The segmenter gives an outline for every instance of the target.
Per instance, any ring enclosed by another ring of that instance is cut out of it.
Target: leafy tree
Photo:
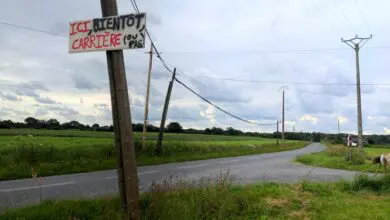
[[[167,132],[174,133],[179,133],[183,132],[183,129],[181,125],[177,122],[172,122],[168,124],[167,128]]]
[[[141,123],[136,123],[138,124],[133,124],[133,131],[140,132],[144,131],[143,130],[143,124]]]
[[[204,130],[204,134],[211,134],[211,129],[209,128],[207,128]]]
[[[25,122],[29,128],[35,128],[38,122],[38,119],[32,117],[28,117],[24,120]]]
[[[47,128],[52,130],[56,130],[60,129],[60,122],[56,119],[49,119],[47,122],[46,120]]]
[[[211,133],[216,135],[220,135],[224,134],[224,132],[222,128],[212,127],[211,129]]]
[[[159,131],[159,127],[153,126],[155,125],[147,125],[147,131],[150,132],[158,132]]]
[[[10,120],[3,120],[5,121],[0,121],[0,128],[2,128],[9,129],[14,127],[14,123]]]
[[[95,123],[94,123],[91,128],[94,130],[96,130],[100,127],[99,124]]]

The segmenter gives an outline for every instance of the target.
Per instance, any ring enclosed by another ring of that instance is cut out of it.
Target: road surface
[[[226,172],[229,169],[230,176],[235,183],[244,184],[263,181],[286,182],[291,183],[296,182],[304,178],[314,181],[336,181],[342,179],[352,179],[356,174],[356,172],[306,166],[292,162],[296,156],[324,150],[324,146],[318,143],[314,143],[304,148],[289,151],[256,155],[226,158],[213,159],[197,161],[150,166],[138,167],[138,173],[140,181],[140,191],[148,191],[153,181],[160,182],[170,176],[194,180],[204,177],[213,179],[222,172]],[[81,198],[114,194],[117,192],[117,179],[116,170],[104,171],[67,175],[44,177],[40,186],[32,179],[27,179],[7,181],[0,182],[0,211],[5,209],[39,203],[40,199],[54,199]]]

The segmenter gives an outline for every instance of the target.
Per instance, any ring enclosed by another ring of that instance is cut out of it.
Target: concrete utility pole
[[[279,90],[279,91],[282,90],[282,140],[284,140],[284,133],[285,117],[285,89],[289,89],[288,88],[287,86],[282,86]]]
[[[110,50],[106,51],[107,63],[110,86],[114,132],[115,136],[115,145],[117,153],[117,166],[118,182],[121,208],[124,214],[124,219],[140,219],[139,198],[139,190],[137,173],[135,152],[133,142],[133,134],[131,116],[128,91],[123,54],[123,50]],[[103,17],[114,16],[118,15],[117,5],[116,0],[101,0],[101,8]]]
[[[149,65],[147,83],[146,98],[145,103],[144,122],[143,130],[142,143],[142,147],[145,148],[146,142],[146,137],[148,121],[148,115],[149,103],[150,85],[151,73],[152,67],[153,49],[153,42],[151,42],[150,48],[149,54]]]
[[[345,43],[353,49],[354,49],[356,57],[356,79],[357,99],[357,106],[358,136],[358,148],[363,151],[363,138],[362,117],[361,102],[360,81],[360,76],[359,55],[359,51],[365,44],[369,39],[373,39],[371,34],[370,37],[366,38],[358,37],[356,34],[355,37],[347,40],[342,39],[341,37],[341,41]],[[361,46],[359,45],[362,44]]]
[[[276,135],[277,139],[277,145],[279,145],[279,122],[278,119],[276,124],[277,126],[277,131]]]
[[[160,126],[159,134],[156,147],[156,154],[159,155],[161,154],[162,150],[162,146],[163,134],[165,126],[165,123],[167,115],[170,98],[172,89],[176,74],[176,69],[175,67],[172,76],[172,78],[169,84],[165,102]]]
[[[340,120],[338,118],[337,122],[338,120],[338,134],[340,134]]]

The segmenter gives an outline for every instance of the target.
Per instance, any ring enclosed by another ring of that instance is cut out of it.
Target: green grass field
[[[81,131],[67,131],[21,130],[21,135],[17,136],[16,129],[8,136],[4,135],[0,136],[0,180],[4,180],[24,178],[28,178],[32,176],[31,168],[36,171],[39,176],[45,176],[85,172],[112,169],[116,168],[116,152],[113,141],[112,133]],[[275,139],[228,136],[204,135],[176,134],[167,134],[166,137],[171,137],[175,139],[168,139],[163,142],[163,152],[161,156],[154,156],[155,140],[149,139],[145,148],[141,149],[142,145],[139,138],[134,139],[137,158],[137,165],[152,165],[166,163],[215,158],[247,155],[282,151],[296,149],[304,146],[308,142],[296,141],[286,141],[277,147]],[[150,132],[150,136],[154,137],[157,135]],[[32,138],[24,134],[33,134]],[[101,135],[108,135],[106,138]],[[5,133],[11,131],[7,129]],[[38,132],[36,136],[34,132]],[[0,130],[0,133],[5,131]]]
[[[222,178],[218,181],[210,185],[194,189],[186,188],[185,184],[181,183],[177,185],[171,183],[155,186],[150,193],[141,194],[140,206],[141,210],[141,219],[150,220],[159,219],[163,220],[180,219],[192,220],[199,219],[295,219],[335,219],[339,220],[360,219],[388,219],[390,211],[390,176],[373,179],[362,175],[351,182],[342,182],[326,184],[304,182],[289,185],[285,184],[267,183],[245,186],[232,186]],[[38,219],[43,220],[60,219],[120,219],[119,202],[118,197],[105,197],[100,199],[89,200],[46,201],[37,206],[33,206],[19,209],[9,210],[2,214],[1,219],[13,220],[22,219]]]
[[[385,152],[389,152],[390,148],[383,146],[378,146],[366,147],[364,150],[364,155],[362,156],[357,155],[357,150],[355,147],[353,150],[353,160],[358,159],[355,161],[346,161],[347,154],[348,152],[346,147],[342,145],[332,145],[328,144],[326,151],[310,154],[304,155],[297,157],[297,161],[304,164],[309,165],[323,167],[338,169],[357,171],[370,172],[375,172],[379,164],[373,165],[372,162],[372,158],[381,154]],[[383,168],[378,171],[379,172],[383,172]]]
[[[112,138],[114,133],[110,132],[84,131],[76,130],[55,130],[33,129],[0,129],[0,136],[11,136],[26,135],[30,134],[34,136],[59,137],[67,137],[104,138]],[[164,138],[169,139],[176,139],[189,141],[194,140],[201,140],[205,141],[212,140],[210,141],[221,140],[225,141],[234,140],[246,140],[250,139],[252,140],[263,139],[259,137],[241,136],[213,135],[195,134],[168,133],[164,133]],[[148,132],[146,137],[153,140],[157,138],[158,133]],[[134,132],[134,138],[139,139],[141,138],[143,132]]]

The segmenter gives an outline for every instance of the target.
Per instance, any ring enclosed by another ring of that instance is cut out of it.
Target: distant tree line
[[[28,117],[22,122],[14,122],[10,120],[0,120],[0,129],[12,129],[23,128],[38,129],[61,130],[66,130],[70,129],[75,130],[94,131],[113,132],[113,125],[106,125],[102,126],[96,123],[89,125],[85,125],[77,121],[72,121],[61,123],[56,119],[40,120],[33,117]],[[244,132],[229,126],[226,129],[215,127],[203,129],[195,129],[193,128],[185,129],[177,122],[171,122],[166,127],[164,131],[168,133],[204,134],[215,135],[243,136],[247,136],[269,138],[281,138],[281,132],[266,133],[254,132]],[[335,143],[343,144],[345,142],[347,134],[329,134],[313,132],[285,132],[285,138],[291,140],[319,141],[326,140]],[[370,145],[390,144],[390,135],[366,135],[363,139]],[[132,125],[134,132],[143,132],[143,123],[136,123]],[[158,132],[160,128],[150,124],[146,127],[148,132]]]

